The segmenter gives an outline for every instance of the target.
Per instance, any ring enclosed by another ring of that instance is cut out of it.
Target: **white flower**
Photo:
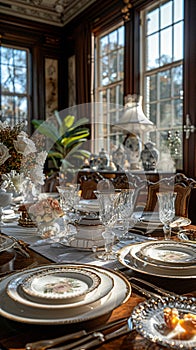
[[[31,168],[30,177],[33,183],[42,185],[44,184],[45,176],[43,172],[43,167],[41,166],[35,166],[34,170],[33,168],[32,170]]]
[[[7,126],[8,128],[8,125],[6,121],[2,122],[1,120],[0,123],[0,130],[4,130]]]
[[[9,153],[9,149],[2,143],[0,143],[0,165],[1,165],[5,163],[7,159],[11,157]]]
[[[14,146],[17,152],[23,154],[25,156],[33,152],[36,152],[37,150],[35,144],[32,140],[28,138],[28,136],[25,132],[21,131],[18,135],[17,138],[17,142],[15,139],[14,144]]]
[[[38,153],[36,159],[36,163],[41,166],[42,164],[43,166],[47,157],[47,152],[45,151],[41,151],[43,152]]]

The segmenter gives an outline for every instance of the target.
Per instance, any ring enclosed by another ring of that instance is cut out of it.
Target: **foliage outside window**
[[[119,107],[123,105],[123,91],[124,69],[124,26],[120,25],[96,37],[95,42],[95,101],[100,103],[98,108],[96,108],[95,115],[95,152],[98,153],[102,147],[109,152],[112,152],[114,147],[119,144],[119,138],[120,136],[112,131],[111,126],[119,121],[120,112]]]
[[[184,40],[184,0],[160,0],[145,9],[141,14],[142,32],[143,36],[141,52],[142,56],[142,69],[143,75],[142,88],[144,99],[144,109],[146,114],[149,118],[157,127],[156,131],[150,135],[152,140],[163,155],[166,148],[165,146],[169,147],[171,155],[175,162],[176,168],[182,169],[182,135],[183,113],[183,78]]]
[[[30,97],[29,92],[29,79],[28,75],[29,69],[29,51],[25,49],[21,49],[2,45],[0,48],[0,77],[1,89],[0,100],[1,118],[1,122],[6,120],[9,125],[13,126],[22,122],[23,122],[27,125],[28,120],[29,102]]]

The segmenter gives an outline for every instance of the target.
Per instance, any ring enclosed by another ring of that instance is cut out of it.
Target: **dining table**
[[[153,275],[132,269],[124,265],[118,260],[100,262],[96,257],[96,252],[92,250],[86,251],[67,246],[63,244],[42,238],[38,236],[36,227],[31,228],[20,226],[16,220],[5,223],[1,228],[1,234],[14,239],[17,244],[7,250],[0,252],[0,283],[9,276],[14,277],[16,273],[41,266],[58,265],[76,264],[99,266],[107,271],[113,271],[129,281],[131,291],[129,297],[117,307],[100,316],[79,322],[73,323],[58,324],[54,323],[46,324],[39,323],[33,324],[18,321],[2,315],[0,317],[0,350],[25,349],[27,344],[33,342],[43,339],[51,339],[73,333],[80,330],[94,331],[101,326],[110,324],[112,321],[123,319],[125,324],[130,317],[135,307],[149,299],[145,292],[147,287],[139,289],[132,281],[141,280],[148,283],[152,283],[156,288],[152,291],[158,294],[161,287],[169,292],[192,298],[196,297],[196,278],[171,278]],[[125,350],[136,350],[145,349],[158,350],[165,349],[164,345],[160,345],[156,342],[151,341],[135,330],[123,335],[104,342],[94,347],[101,350],[112,350],[116,349]],[[163,239],[163,232],[160,230],[152,230],[147,235],[144,231],[143,234],[132,229],[132,236],[125,240],[115,243],[114,248],[117,252],[125,246],[131,246],[144,241],[149,242]],[[173,233],[172,240],[178,241],[177,235]],[[185,228],[196,229],[194,225],[190,225]]]

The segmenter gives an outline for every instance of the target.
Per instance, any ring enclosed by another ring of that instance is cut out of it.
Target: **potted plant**
[[[81,118],[77,121],[74,115],[68,115],[62,119],[56,110],[53,117],[46,120],[33,120],[32,123],[39,133],[45,136],[46,140],[46,147],[49,148],[47,160],[52,160],[53,165],[53,169],[48,169],[50,174],[55,171],[59,171],[63,173],[75,174],[76,170],[78,170],[83,164],[85,159],[89,158],[90,152],[84,149],[81,149],[82,144],[87,141],[87,138],[90,134],[89,128],[85,127],[89,120],[86,118]]]

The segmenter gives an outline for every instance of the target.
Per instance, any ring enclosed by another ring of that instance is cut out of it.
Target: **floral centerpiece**
[[[54,199],[49,197],[40,200],[33,204],[28,208],[28,213],[32,220],[36,222],[40,235],[44,238],[50,237],[50,236],[55,234],[58,233],[60,228],[58,224],[53,224],[56,220],[58,218],[64,214],[57,199]]]
[[[45,177],[43,170],[45,161],[47,156],[47,152],[43,150],[45,146],[45,139],[40,135],[35,134],[34,137],[30,138],[27,133],[22,130],[24,126],[22,123],[16,125],[12,127],[5,122],[0,122],[0,171],[1,183],[4,182],[4,187],[9,187],[10,183],[11,184],[17,183],[24,180],[27,182],[27,179],[31,181],[34,185],[43,185]]]
[[[30,206],[28,211],[30,216],[38,223],[42,222],[46,223],[51,222],[55,220],[59,217],[63,215],[63,211],[61,208],[59,203],[57,199],[54,199],[49,197],[40,200]]]

